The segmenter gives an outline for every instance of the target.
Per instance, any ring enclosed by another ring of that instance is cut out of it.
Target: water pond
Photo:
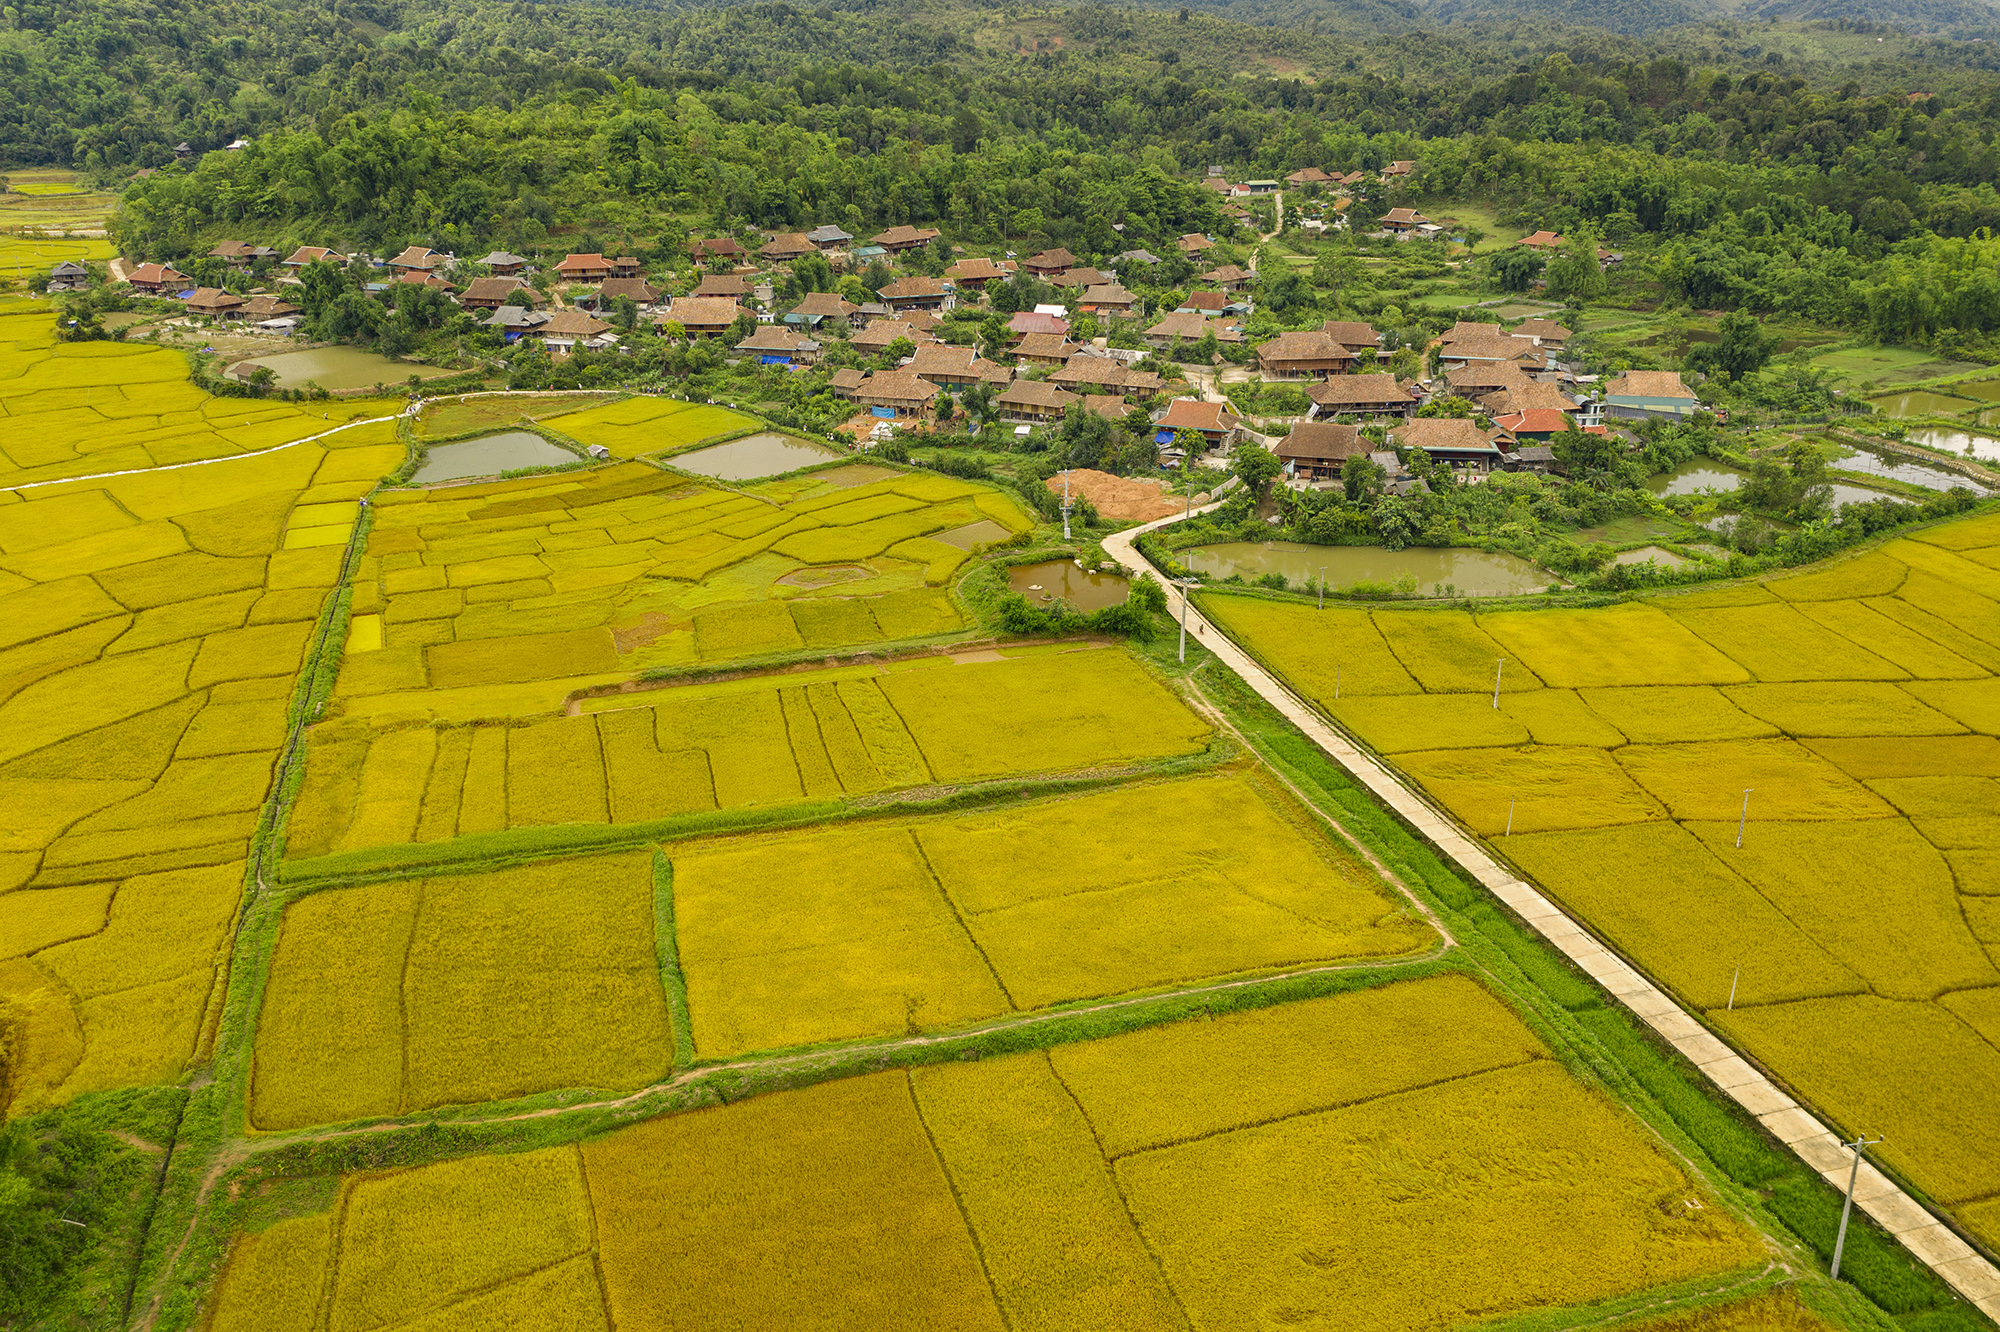
[[[1235,574],[1250,582],[1271,573],[1282,573],[1294,587],[1317,587],[1323,571],[1327,588],[1337,589],[1363,582],[1392,585],[1405,578],[1413,578],[1421,594],[1448,583],[1459,595],[1519,595],[1540,591],[1560,580],[1540,567],[1510,554],[1453,548],[1411,547],[1397,552],[1374,546],[1325,546],[1291,542],[1233,542],[1184,550],[1178,556],[1188,567],[1216,579]]]
[[[1091,611],[1126,601],[1130,583],[1122,576],[1085,572],[1069,559],[1011,566],[1007,571],[1010,589],[1021,594],[1037,605],[1044,605],[1060,598],[1082,611]]]
[[[1009,528],[992,520],[982,520],[968,525],[935,534],[932,539],[966,550],[971,550],[978,545],[1005,541],[1011,534]]]
[[[369,389],[378,383],[391,387],[405,383],[412,374],[425,378],[461,373],[456,371],[395,360],[354,347],[334,346],[251,358],[253,364],[271,369],[280,388],[300,388],[310,383],[332,392]]]
[[[1737,488],[1745,474],[1743,470],[1727,463],[1705,458],[1698,458],[1682,464],[1671,471],[1648,478],[1646,485],[1656,495],[1686,495],[1708,490],[1725,491]]]
[[[672,466],[688,472],[721,480],[745,480],[777,475],[843,457],[840,452],[832,448],[774,432],[763,432],[694,451],[675,455],[668,460]]]
[[[1979,404],[1970,398],[1927,391],[1912,391],[1875,398],[1869,401],[1881,414],[1898,419],[1904,419],[1935,415],[1952,415],[1971,409]]]
[[[411,479],[420,484],[473,477],[492,476],[507,471],[524,468],[561,465],[580,461],[576,455],[549,442],[539,435],[529,431],[515,430],[429,448],[422,466]]]
[[[1910,441],[1927,447],[1947,450],[1985,462],[2000,462],[2000,439],[1962,431],[1935,429],[1913,431],[1908,437]],[[2000,419],[1989,422],[1986,418],[1989,414],[2000,418],[1999,413],[1982,413],[1981,423],[2000,425]]]
[[[1835,468],[1899,481],[1931,489],[1946,490],[1956,485],[1968,485],[1968,480],[1956,472],[1906,455],[1885,453],[1867,449],[1855,448],[1846,450],[1831,463]]]

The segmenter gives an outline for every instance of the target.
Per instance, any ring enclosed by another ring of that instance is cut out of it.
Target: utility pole
[[[1852,1206],[1859,1165],[1866,1147],[1884,1141],[1884,1137],[1869,1139],[1860,1134],[1853,1143],[1845,1144],[1855,1152],[1831,1266],[1831,1277],[1838,1280],[1844,1246],[1844,1242]]]
[[[1063,528],[1065,541],[1071,540],[1070,519],[1072,508],[1072,502],[1070,490],[1070,469],[1065,468],[1063,473],[1064,481],[1064,489],[1062,505]]]
[[[1324,605],[1325,579],[1325,568],[1323,565],[1320,569],[1318,603],[1318,609],[1323,611]]]
[[[1513,821],[1516,801],[1516,798],[1510,798],[1509,810],[1507,818],[1506,829],[1502,836],[1511,836],[1511,826]]]
[[[1497,659],[1495,684],[1492,707],[1498,710],[1501,688],[1501,678],[1504,667],[1505,657]]]
[[[1727,1005],[1728,1011],[1733,1011],[1733,1005],[1740,979],[1741,963],[1736,966],[1732,981],[1732,985]]]
[[[1187,632],[1187,622],[1189,599],[1189,588],[1194,585],[1194,580],[1191,579],[1175,583],[1181,590],[1181,608],[1178,659],[1179,663],[1184,664]]]
[[[1755,788],[1746,788],[1743,792],[1743,803],[1739,818],[1739,828],[1735,843],[1735,848],[1740,849],[1747,820],[1747,809],[1748,797]]]

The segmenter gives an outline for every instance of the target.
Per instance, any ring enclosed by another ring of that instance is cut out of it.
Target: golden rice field
[[[603,446],[618,459],[680,452],[717,436],[741,432],[763,424],[760,419],[713,404],[698,404],[669,398],[637,396],[567,415],[554,427],[582,444]]]
[[[580,392],[516,393],[473,394],[428,403],[414,423],[414,431],[421,440],[452,439],[480,429],[512,425],[525,419],[538,421],[600,405],[617,395],[609,392],[595,393]]]
[[[168,349],[107,341],[57,345],[53,317],[43,312],[0,315],[0,486],[153,467],[252,453],[320,434],[355,421],[394,416],[402,404],[351,398],[334,403],[299,404],[212,397],[189,382],[186,358]],[[394,439],[390,426],[382,425],[378,440]]]
[[[385,427],[361,426],[272,454],[106,480],[0,492],[0,832],[0,998],[16,1034],[3,1099],[16,1115],[93,1090],[176,1081],[212,1040],[229,933],[241,897],[245,856],[289,725],[287,711],[315,621],[339,576],[341,548],[296,544],[291,537],[326,508],[346,509],[405,454]]]
[[[1762,1267],[1764,1247],[1622,1109],[1570,1078],[1519,1020],[1472,980],[1452,975],[1013,1056],[861,1076],[665,1118],[567,1146],[343,1178],[330,1207],[240,1237],[214,1298],[215,1332],[422,1327],[664,1328],[681,1326],[1004,1329],[1173,1328],[1319,1322],[1368,1331],[1482,1322]]]
[[[574,690],[626,680],[649,668],[692,666],[948,634],[966,626],[944,586],[970,553],[933,538],[935,534],[988,519],[1025,532],[1031,522],[1012,501],[990,487],[939,476],[853,468],[739,490],[700,484],[637,462],[574,473],[486,484],[391,491],[379,495],[368,550],[356,574],[350,634],[337,692],[347,716],[420,713],[458,721],[552,710]]]
[[[1193,754],[1205,746],[1211,731],[1126,653],[1088,646],[1060,654],[961,662],[945,655],[586,698],[578,714],[525,719],[509,724],[414,724],[389,716],[345,718],[311,730],[306,781],[291,811],[286,852],[294,858],[556,824],[640,823],[712,811],[841,799],[940,784],[1062,772]]]
[[[1942,524],[1813,571],[1684,595],[1657,595],[1602,609],[1533,611],[1335,610],[1211,593],[1202,604],[1215,619],[1648,971],[1847,1131],[1887,1135],[1880,1153],[1991,1243],[2000,1237],[2000,990],[2000,515]]]
[[[719,1059],[783,1047],[946,1029],[1053,1004],[1311,963],[1413,955],[1436,945],[1436,933],[1304,812],[1262,779],[1241,773],[1133,786],[981,813],[887,820],[668,845],[663,890],[669,893],[694,1042],[681,1058]],[[253,1123],[266,1130],[385,1115],[571,1087],[624,1092],[662,1078],[675,1057],[662,995],[651,856],[628,854],[549,862],[498,872],[331,888],[294,899],[284,915],[260,1018],[250,1104]],[[1125,830],[1116,844],[1102,838],[1107,825]]]
[[[669,846],[675,915],[697,1054],[704,1057],[965,1024],[1016,1010],[1308,963],[1418,953],[1435,943],[1432,929],[1386,890],[1374,873],[1310,825],[1304,812],[1250,776],[1230,775],[1133,786],[1018,808],[737,837]]]

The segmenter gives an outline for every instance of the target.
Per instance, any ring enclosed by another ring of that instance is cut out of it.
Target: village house
[[[1050,280],[1056,287],[1067,290],[1087,289],[1089,286],[1106,284],[1114,280],[1113,276],[1093,267],[1074,267],[1064,272],[1053,276]]]
[[[1347,350],[1358,354],[1365,350],[1380,350],[1383,338],[1368,324],[1363,322],[1330,320],[1323,323],[1322,331]]]
[[[1155,265],[1162,261],[1159,257],[1144,249],[1134,249],[1119,253],[1114,259],[1114,263],[1121,264],[1129,263],[1151,265]]]
[[[1012,275],[1010,268],[985,257],[974,257],[959,260],[946,269],[944,277],[957,287],[968,290],[981,291],[991,281],[1003,281]]]
[[[1067,320],[1059,316],[1039,311],[1023,311],[1010,316],[1007,328],[1017,339],[1036,334],[1054,334],[1058,336],[1066,336],[1069,326]]]
[[[237,318],[246,302],[244,298],[216,288],[203,287],[197,289],[187,297],[186,306],[189,313],[210,318]]]
[[[454,261],[452,256],[424,247],[410,246],[387,262],[387,267],[399,274],[414,272],[429,273],[437,272],[450,266]]]
[[[1283,333],[1256,347],[1260,367],[1267,380],[1323,380],[1351,369],[1357,357],[1324,331],[1296,331]]]
[[[326,247],[310,246],[301,246],[281,262],[281,266],[296,273],[314,262],[328,262],[338,265],[344,265],[349,262],[348,257]]]
[[[1551,252],[1559,250],[1563,243],[1563,237],[1559,234],[1544,230],[1539,230],[1519,240],[1516,245],[1538,251]]]
[[[1653,418],[1683,421],[1702,409],[1693,391],[1685,386],[1676,371],[1627,371],[1610,379],[1605,386],[1604,411],[1614,418],[1631,420]]]
[[[1532,338],[1539,346],[1559,351],[1573,334],[1567,327],[1546,319],[1530,318],[1512,330],[1514,336]]]
[[[690,257],[698,264],[717,259],[739,261],[748,254],[742,244],[733,238],[719,237],[698,239],[690,243]]]
[[[520,275],[530,262],[524,257],[509,252],[496,250],[479,260],[480,265],[486,267],[493,276],[509,277]]]
[[[1471,333],[1445,341],[1440,350],[1440,363],[1447,371],[1477,364],[1516,364],[1529,374],[1546,369],[1548,360],[1532,338],[1522,338],[1486,325],[1486,333]]]
[[[1316,419],[1343,415],[1408,417],[1419,404],[1415,394],[1391,373],[1336,375],[1306,391],[1314,404],[1311,413]]]
[[[802,233],[779,233],[762,246],[759,252],[761,258],[770,263],[788,263],[817,251],[817,247]]]
[[[393,284],[418,286],[450,292],[454,291],[450,282],[437,273],[412,271],[397,274],[392,280]]]
[[[460,296],[460,302],[465,308],[484,310],[496,309],[503,305],[513,305],[531,308],[539,306],[543,300],[542,295],[522,278],[514,276],[488,276],[474,279]]]
[[[950,292],[935,279],[920,274],[899,279],[881,288],[877,295],[893,312],[900,314],[909,310],[946,310],[952,308],[953,303]]]
[[[1422,450],[1433,462],[1471,473],[1487,473],[1501,465],[1503,453],[1494,433],[1485,432],[1474,421],[1458,418],[1419,418],[1409,420],[1391,431],[1388,438],[1391,445]]]
[[[578,348],[597,349],[616,343],[612,325],[581,310],[567,309],[554,312],[529,331],[531,336],[538,336],[552,355],[567,355]]]
[[[898,370],[873,374],[855,390],[855,401],[868,408],[875,417],[886,419],[906,419],[922,417],[928,411],[931,403],[942,391],[938,386],[905,370]]]
[[[1011,381],[1012,373],[1008,368],[980,358],[974,348],[933,343],[917,348],[904,369],[943,388],[960,389],[982,382],[1003,386]]]
[[[491,311],[487,318],[477,322],[482,326],[499,330],[505,342],[512,343],[547,321],[550,316],[546,313],[515,305],[503,305]]]
[[[1382,173],[1385,179],[1390,179],[1409,176],[1414,172],[1417,162],[1410,160],[1394,161],[1384,168]]]
[[[662,321],[678,323],[689,337],[719,336],[726,332],[744,312],[744,308],[731,298],[682,296],[671,301]]]
[[[933,334],[942,322],[939,316],[932,312],[918,309],[910,309],[899,313],[893,312],[889,317],[898,318],[907,323],[914,329]]]
[[[1093,285],[1084,292],[1078,307],[1080,311],[1115,317],[1131,316],[1138,313],[1139,298],[1116,282],[1103,285]]]
[[[1021,262],[1025,271],[1038,277],[1049,279],[1066,272],[1079,264],[1077,258],[1066,249],[1058,247],[1036,255]]]
[[[300,313],[300,307],[275,295],[264,293],[259,293],[249,297],[244,303],[239,312],[244,319],[257,323],[288,319]]]
[[[1155,444],[1174,445],[1180,432],[1190,431],[1201,435],[1207,449],[1228,449],[1237,439],[1242,429],[1242,419],[1225,404],[1208,402],[1190,398],[1175,398],[1155,419]]]
[[[1430,220],[1415,210],[1404,207],[1392,209],[1378,221],[1384,232],[1399,235],[1406,235],[1414,232],[1419,228],[1429,224]]]
[[[261,261],[275,260],[278,254],[272,249],[236,240],[224,240],[216,245],[209,253],[209,257],[220,258],[231,267],[244,268]]]
[[[55,292],[81,290],[87,288],[91,282],[88,267],[75,261],[63,260],[51,267],[47,287],[48,291]]]
[[[1320,185],[1331,183],[1335,178],[1317,167],[1307,167],[1289,174],[1285,179],[1287,183],[1295,186]]]
[[[1010,350],[1024,365],[1046,367],[1059,367],[1080,350],[1080,345],[1069,341],[1063,335],[1054,333],[1038,333],[1025,336]]]
[[[1532,408],[1522,411],[1493,415],[1494,425],[1516,439],[1528,439],[1546,441],[1573,428],[1575,424],[1569,413],[1554,408]]]
[[[1204,317],[1197,313],[1176,313],[1165,316],[1142,334],[1150,346],[1157,349],[1169,347],[1177,338],[1186,343],[1196,342],[1206,334],[1213,333],[1220,344],[1238,344],[1245,340],[1241,326],[1225,319]]]
[[[1225,292],[1239,292],[1247,289],[1256,280],[1256,275],[1235,265],[1223,265],[1198,275],[1198,280],[1218,286]]]
[[[1574,415],[1579,411],[1579,404],[1554,384],[1523,378],[1491,391],[1473,396],[1475,400],[1490,417],[1538,411],[1552,411]]]
[[[615,276],[605,280],[599,287],[595,303],[600,310],[606,308],[611,301],[621,298],[629,299],[642,308],[657,304],[664,293],[643,277],[627,277]]]
[[[1211,174],[1200,182],[1201,186],[1226,197],[1232,194],[1235,187],[1222,175]]]
[[[584,283],[598,283],[612,275],[612,263],[602,253],[572,253],[555,266],[555,273],[562,281]]]
[[[922,229],[907,225],[901,225],[890,229],[870,239],[869,244],[890,253],[896,253],[921,248],[938,239],[941,233],[935,229]]]
[[[756,356],[758,364],[766,366],[776,365],[795,368],[811,365],[819,359],[821,344],[793,330],[773,325],[761,326],[749,337],[738,343],[735,349],[738,353]]]
[[[741,300],[751,295],[751,288],[744,278],[731,274],[703,274],[689,295],[695,297],[720,297],[735,300]]]
[[[868,377],[866,372],[853,368],[842,368],[834,371],[829,378],[829,386],[837,398],[846,401],[853,401],[856,392]]]
[[[853,241],[854,236],[833,224],[825,224],[805,233],[805,239],[819,250],[832,250],[844,247]]]
[[[1049,376],[1049,381],[1074,392],[1089,388],[1122,396],[1151,397],[1163,391],[1166,381],[1156,373],[1135,370],[1118,360],[1083,349],[1067,359],[1062,368]]]
[[[1215,243],[1206,236],[1199,233],[1190,233],[1180,237],[1176,243],[1177,248],[1185,255],[1193,256],[1214,247]]]
[[[792,310],[783,316],[785,323],[816,329],[822,321],[829,319],[852,319],[859,308],[833,292],[816,292],[807,294]]]
[[[1173,313],[1196,313],[1206,317],[1214,317],[1224,312],[1231,303],[1227,293],[1216,291],[1197,291],[1190,291]]]
[[[1368,455],[1373,445],[1360,435],[1358,427],[1323,421],[1303,421],[1294,425],[1289,433],[1274,449],[1274,453],[1289,475],[1301,481],[1337,479],[1349,458]]]
[[[1069,405],[1081,401],[1080,397],[1049,382],[1021,379],[1009,385],[1005,392],[994,398],[994,404],[1003,420],[1018,423],[1042,424],[1060,420]]]
[[[905,321],[890,319],[879,319],[870,322],[867,327],[850,338],[850,345],[856,350],[871,355],[880,354],[899,339],[908,341],[915,347],[937,341],[930,334]]]

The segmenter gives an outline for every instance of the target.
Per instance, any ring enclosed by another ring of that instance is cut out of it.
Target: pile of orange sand
[[[1089,500],[1100,515],[1113,520],[1147,522],[1182,512],[1187,502],[1183,498],[1165,493],[1163,482],[1125,478],[1094,469],[1072,469],[1067,474],[1071,495]],[[1048,488],[1059,497],[1064,492],[1064,473],[1059,473],[1047,481]]]

